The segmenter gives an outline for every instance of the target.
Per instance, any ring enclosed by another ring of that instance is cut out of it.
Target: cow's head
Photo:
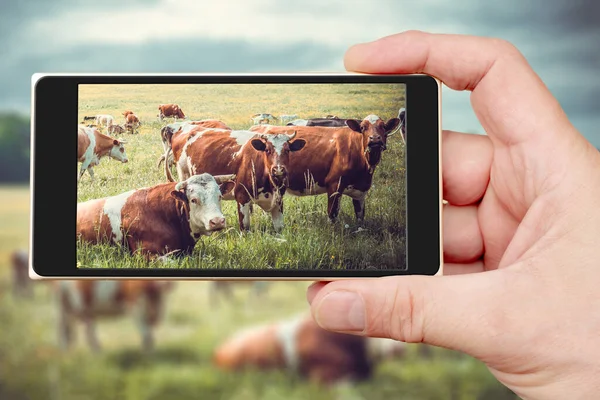
[[[221,230],[226,227],[225,218],[221,210],[221,199],[223,195],[231,191],[235,187],[234,175],[227,175],[213,176],[206,173],[198,175],[194,175],[184,181],[180,182],[175,185],[175,190],[171,192],[171,196],[182,202],[189,212],[189,222],[192,235],[196,239],[203,235],[209,236],[215,231]]]
[[[186,117],[183,112],[181,108],[177,107],[176,108],[175,113],[178,118],[182,118],[182,119],[186,118]]]
[[[363,147],[371,165],[376,165],[379,161],[381,152],[387,149],[387,138],[392,135],[400,123],[400,118],[392,118],[386,122],[375,115],[369,115],[361,121],[350,119],[346,120],[346,124],[349,128],[363,136]]]
[[[276,134],[259,134],[257,138],[251,140],[251,145],[258,151],[264,153],[264,161],[266,170],[268,171],[273,182],[277,187],[283,184],[288,173],[289,153],[301,150],[307,142],[303,139],[293,140],[297,132],[295,131],[291,135],[286,133]]]
[[[113,145],[111,150],[109,154],[110,157],[123,163],[127,163],[128,162],[128,158],[124,147],[123,144],[128,143],[124,140],[118,139],[113,139]]]

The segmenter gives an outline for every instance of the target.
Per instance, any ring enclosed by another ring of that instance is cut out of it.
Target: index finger
[[[438,78],[451,89],[472,91],[472,104],[477,117],[494,143],[508,146],[528,141],[538,143],[555,139],[554,135],[560,135],[572,129],[560,105],[529,65],[521,53],[509,42],[499,39],[461,35],[433,34],[417,31],[409,31],[385,37],[373,42],[354,45],[347,51],[344,61],[347,71],[382,74],[405,74],[424,73]]]

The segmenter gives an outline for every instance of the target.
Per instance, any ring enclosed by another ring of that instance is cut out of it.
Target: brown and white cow
[[[388,339],[366,337],[330,332],[319,327],[310,315],[304,313],[286,320],[252,326],[236,333],[217,346],[213,353],[213,363],[220,369],[228,371],[242,371],[247,368],[265,370],[284,370],[315,383],[328,385],[344,382],[355,382],[369,379],[377,362],[402,357],[405,353],[406,344]]]
[[[108,126],[108,133],[113,135],[118,134],[123,134],[125,131],[126,130],[124,126],[120,125],[112,125]]]
[[[308,196],[328,193],[328,215],[330,222],[334,222],[339,214],[341,195],[352,197],[356,218],[359,223],[363,221],[365,212],[365,197],[372,184],[374,172],[381,159],[382,153],[387,147],[387,140],[394,132],[401,121],[396,117],[385,122],[375,115],[369,115],[361,121],[352,119],[346,120],[347,127],[293,126],[298,138],[306,140],[306,146],[301,156],[290,155],[290,172],[288,176],[287,193],[297,196]],[[282,133],[291,128],[286,126],[261,125],[250,128],[251,131],[272,134]]]
[[[130,131],[131,134],[135,133],[135,131],[140,125],[140,120],[135,114],[131,113],[125,117],[125,128]]]
[[[78,178],[78,182],[87,170],[94,181],[94,176],[93,167],[99,165],[100,161],[103,157],[108,156],[123,163],[128,163],[128,158],[123,145],[126,141],[113,138],[98,131],[98,129],[79,125],[78,130],[78,149],[77,160],[82,163],[80,172]]]
[[[11,261],[13,284],[12,288],[13,290],[13,295],[15,298],[20,296],[31,297],[33,293],[32,281],[29,277],[29,256],[27,251],[23,249],[16,249],[11,255]]]
[[[172,141],[174,136],[185,135],[196,126],[202,126],[206,128],[215,128],[231,130],[224,122],[216,119],[207,119],[203,120],[178,122],[167,125],[161,129],[161,139],[165,153],[169,147],[172,147]],[[158,160],[157,166],[158,168],[165,158],[165,154],[164,154]],[[169,167],[175,164],[171,153],[169,161]],[[185,136],[185,139],[181,139],[177,142],[185,142],[188,136]]]
[[[238,206],[239,230],[250,230],[250,222],[251,204],[256,203],[266,212],[271,214],[275,231],[280,232],[283,228],[283,198],[287,184],[289,158],[291,153],[301,150],[307,144],[305,139],[295,139],[296,133],[289,134],[285,132],[265,135],[245,130],[208,129],[200,126],[188,132],[186,143],[176,143],[175,138],[172,144],[179,180],[183,180],[195,173],[202,172],[213,174],[236,174],[236,185],[234,191],[223,196],[224,200],[236,200]],[[174,181],[170,171],[165,162],[165,173],[169,181]],[[166,149],[165,160],[169,157],[170,149]]]
[[[77,236],[87,243],[110,243],[114,245],[123,245],[132,253],[139,251],[147,260],[173,252],[183,255],[191,253],[198,239],[204,235],[209,235],[225,228],[226,222],[221,210],[221,196],[234,188],[233,175],[214,176],[208,174],[192,175],[180,183],[167,183],[145,188],[131,190],[115,196],[100,198],[77,203]]]
[[[68,349],[74,340],[74,323],[77,319],[85,324],[85,332],[89,346],[97,353],[101,348],[96,332],[96,320],[101,319],[121,317],[127,315],[132,316],[142,337],[142,346],[145,351],[151,351],[154,346],[153,329],[163,317],[166,294],[172,289],[173,283],[167,281],[139,280],[84,280],[80,281],[58,281],[53,283],[57,296],[59,311],[58,325],[59,341],[59,346],[64,350]]]
[[[179,105],[175,104],[162,104],[158,106],[159,113],[158,116],[160,122],[167,117],[172,117],[176,119],[174,120],[181,119],[185,119],[186,117]]]

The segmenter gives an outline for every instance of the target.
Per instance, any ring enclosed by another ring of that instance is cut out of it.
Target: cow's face
[[[346,125],[355,132],[362,134],[364,147],[367,152],[379,152],[387,149],[387,139],[396,129],[400,123],[400,118],[393,118],[386,122],[385,122],[375,115],[370,115],[361,121],[350,119],[346,120]]]
[[[222,195],[231,191],[236,184],[232,181],[234,175],[218,176],[215,177],[209,174],[205,173],[200,175],[194,175],[184,181],[178,183],[171,195],[184,203],[189,211],[189,221],[192,234],[196,240],[203,235],[209,235],[226,227],[225,218],[221,210],[221,201]]]
[[[110,157],[117,160],[123,162],[121,163],[126,163],[128,162],[128,158],[123,144],[127,142],[118,139],[114,139],[113,142],[113,146],[110,152]]]
[[[253,148],[264,154],[265,167],[269,172],[271,178],[276,185],[281,186],[288,175],[289,153],[301,150],[307,142],[303,139],[293,140],[296,135],[296,132],[290,135],[285,133],[279,134],[260,134],[258,138],[251,141]]]
[[[186,118],[181,108],[177,108],[175,111],[176,116],[179,118]]]

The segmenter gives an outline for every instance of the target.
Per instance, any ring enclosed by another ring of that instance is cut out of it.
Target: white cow
[[[129,162],[123,144],[127,142],[120,139],[116,139],[101,133],[97,129],[79,125],[78,130],[78,149],[77,160],[82,163],[80,172],[78,176],[78,182],[87,169],[93,181],[94,179],[93,167],[99,164],[101,158],[108,156],[124,163]]]

